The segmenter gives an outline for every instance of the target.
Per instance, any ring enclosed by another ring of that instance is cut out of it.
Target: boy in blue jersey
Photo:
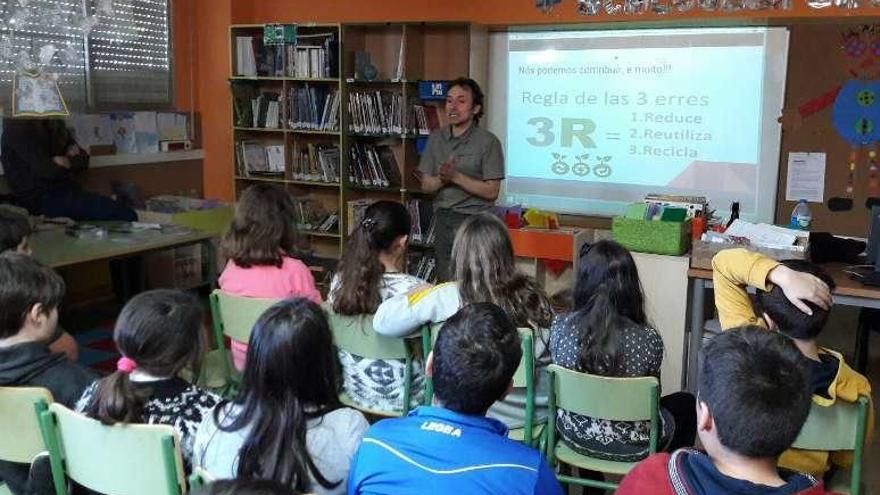
[[[373,425],[367,432],[353,462],[348,483],[348,494],[460,493],[475,494],[540,494],[559,495],[563,493],[552,471],[538,451],[507,438],[507,427],[499,421],[485,417],[485,413],[494,402],[503,398],[512,385],[512,378],[521,358],[520,340],[516,328],[501,308],[489,303],[478,303],[464,307],[446,321],[440,330],[434,349],[427,359],[426,374],[433,378],[436,405],[419,407],[403,418],[383,420]]]

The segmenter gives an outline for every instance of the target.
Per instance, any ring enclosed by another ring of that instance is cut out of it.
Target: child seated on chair
[[[289,192],[273,184],[254,184],[247,188],[239,198],[232,221],[222,240],[222,250],[229,259],[217,282],[221,290],[232,295],[247,297],[271,299],[283,299],[291,297],[305,297],[320,304],[321,296],[315,285],[314,279],[307,266],[293,255],[296,247],[295,206]],[[231,345],[233,363],[239,371],[244,369],[248,344],[232,340]]]
[[[399,294],[404,294],[413,288],[425,284],[424,280],[404,272],[406,248],[411,225],[410,215],[401,203],[389,201],[376,201],[365,210],[363,219],[354,229],[348,241],[337,271],[332,280],[328,299],[335,313],[343,315],[372,315],[382,301]],[[342,365],[343,391],[359,406],[374,410],[390,411],[403,409],[403,399],[405,360],[399,359],[378,360],[368,359],[340,350],[338,354]],[[412,367],[413,407],[422,399],[419,393],[423,388],[423,363],[414,360]]]
[[[659,379],[664,348],[662,337],[648,322],[644,308],[644,298],[636,265],[628,250],[614,241],[601,241],[582,249],[574,292],[574,307],[572,312],[557,317],[551,328],[550,347],[555,364],[580,372],[609,377],[636,377],[653,376]],[[611,421],[588,417],[560,410],[556,424],[561,437],[573,450],[588,456],[617,462],[633,462],[646,458],[649,452],[650,422]],[[670,451],[693,445],[696,434],[695,397],[685,392],[676,392],[660,399],[662,432],[658,446],[660,450]]]
[[[354,409],[343,407],[338,400],[339,380],[337,358],[333,350],[332,335],[323,309],[302,297],[276,303],[265,312],[256,323],[248,347],[248,362],[238,396],[231,402],[224,401],[205,417],[196,436],[194,464],[217,478],[273,479],[302,493],[329,494],[344,494],[351,460],[368,425],[363,415]]]
[[[777,458],[794,442],[810,411],[809,370],[794,343],[781,335],[751,325],[726,331],[712,339],[705,347],[697,402],[697,430],[705,453],[691,449],[681,449],[674,452],[654,454],[634,467],[621,482],[617,495],[694,495],[727,494],[752,495],[818,495],[826,493],[821,481],[812,476],[777,468]]]
[[[118,361],[116,371],[92,384],[83,394],[77,404],[76,410],[107,424],[129,423],[166,424],[174,428],[180,440],[181,452],[188,472],[196,430],[204,415],[218,403],[219,397],[187,382],[177,375],[188,366],[197,377],[204,346],[202,329],[203,313],[200,302],[191,295],[179,290],[159,289],[138,294],[124,306],[116,322],[113,338],[121,357]]]
[[[28,240],[32,233],[32,229],[29,219],[25,216],[6,209],[0,208],[0,252],[12,251],[30,256],[32,252]],[[64,331],[60,325],[56,325],[55,332],[49,339],[49,347],[52,352],[63,352],[71,362],[78,362],[78,345],[71,335]]]
[[[513,375],[520,362],[522,350],[516,327],[503,310],[491,303],[474,303],[463,308],[444,322],[426,365],[426,374],[434,378],[435,406],[420,406],[405,417],[379,421],[368,430],[354,460],[348,484],[348,495],[389,493],[492,494],[563,494],[554,473],[539,452],[507,437],[507,427],[500,421],[485,417],[486,411],[510,389]]]
[[[194,491],[195,495],[300,495],[288,486],[275,482],[267,480],[239,479],[230,479],[228,480],[218,480],[211,483],[200,490]]]
[[[490,214],[476,214],[470,216],[457,231],[452,249],[451,264],[455,281],[434,286],[419,287],[408,293],[389,298],[379,306],[373,320],[375,332],[389,336],[402,337],[413,333],[425,324],[442,322],[468,304],[479,302],[490,302],[502,308],[518,327],[529,328],[534,332],[535,380],[535,422],[546,421],[547,399],[547,380],[546,367],[551,363],[548,349],[549,329],[553,314],[549,298],[535,280],[516,271],[512,244],[506,226],[496,217]],[[503,421],[510,428],[522,428],[524,424],[526,392],[524,387],[514,389],[507,397],[490,408],[487,416]]]
[[[715,301],[722,329],[749,324],[773,329],[792,339],[805,358],[810,370],[810,389],[813,393],[813,403],[820,406],[832,406],[836,401],[855,402],[861,394],[871,397],[871,388],[867,379],[849,367],[840,353],[817,345],[816,338],[826,323],[831,305],[830,291],[835,286],[833,281],[818,265],[796,260],[779,262],[760,254],[741,249],[732,249],[719,252],[713,259],[713,280],[715,288]],[[833,452],[790,449],[780,457],[780,466],[821,477],[833,465],[848,467],[852,464],[851,452]],[[758,312],[754,309],[746,291],[745,286],[757,287]],[[873,413],[869,408],[868,439],[873,426]]]
[[[0,254],[0,387],[43,387],[49,390],[55,401],[72,408],[82,392],[96,377],[91,371],[67,360],[63,354],[53,352],[47,344],[56,330],[59,306],[64,296],[65,284],[60,276],[30,257],[23,254],[8,251]],[[27,480],[29,466],[0,461],[0,481],[4,481],[14,493],[30,493]],[[15,441],[7,438],[0,441]]]

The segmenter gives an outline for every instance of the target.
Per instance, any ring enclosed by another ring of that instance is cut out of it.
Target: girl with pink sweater
[[[229,260],[218,281],[221,290],[229,294],[247,297],[277,299],[303,297],[321,304],[321,296],[315,285],[314,279],[306,264],[290,255],[294,252],[296,238],[294,204],[289,192],[273,184],[256,184],[247,188],[239,198],[233,219],[223,238],[222,248]],[[233,361],[238,370],[244,370],[247,343],[232,341],[231,346]]]

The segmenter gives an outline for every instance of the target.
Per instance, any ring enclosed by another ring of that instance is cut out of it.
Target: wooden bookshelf
[[[284,72],[242,75],[237,66],[237,36],[261,37],[264,25],[260,24],[230,25],[230,85],[243,84],[252,86],[254,92],[278,92],[281,96],[281,126],[271,129],[242,125],[233,125],[233,142],[264,142],[268,144],[282,143],[285,151],[285,171],[277,176],[250,175],[239,165],[238,147],[234,151],[236,158],[236,195],[253,182],[272,182],[281,185],[297,197],[306,197],[339,214],[338,228],[327,232],[302,230],[303,243],[318,258],[339,258],[351,226],[347,208],[350,201],[360,200],[373,201],[383,199],[406,202],[415,198],[429,205],[430,196],[425,194],[414,174],[419,162],[418,143],[428,138],[407,131],[375,133],[353,132],[349,103],[350,93],[383,91],[399,96],[407,112],[411,103],[426,104],[418,99],[418,82],[425,80],[450,80],[463,75],[475,78],[482,86],[486,84],[488,34],[486,28],[466,23],[378,23],[314,24],[297,24],[298,43],[307,44],[323,33],[332,33],[338,43],[336,53],[338,73],[312,78],[288,73],[288,49],[282,49],[281,58]],[[338,127],[334,129],[293,129],[288,120],[290,108],[288,97],[292,88],[302,88],[306,86],[339,91]],[[400,184],[364,185],[352,182],[352,147],[373,145],[392,151]],[[296,160],[308,146],[337,145],[340,151],[339,182],[304,181],[294,175]],[[369,80],[361,73],[356,73],[356,55],[359,51],[369,53],[369,63],[376,68],[376,76]],[[415,252],[430,253],[431,245],[417,244],[412,247]],[[443,103],[435,102],[440,123],[445,124]]]

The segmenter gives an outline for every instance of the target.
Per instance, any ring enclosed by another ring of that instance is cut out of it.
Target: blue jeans
[[[67,217],[77,221],[137,221],[137,216],[134,210],[109,197],[77,189],[69,188],[51,190],[42,197],[40,206],[42,214],[48,217]]]

